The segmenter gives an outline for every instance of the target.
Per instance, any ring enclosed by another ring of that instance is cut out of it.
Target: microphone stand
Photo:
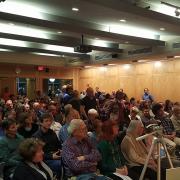
[[[170,168],[173,168],[173,165],[165,143],[162,135],[157,132],[159,131],[155,131],[149,134],[147,134],[143,136],[136,138],[137,141],[144,139],[149,136],[154,134],[156,136],[153,139],[150,149],[150,150],[146,159],[145,162],[143,169],[141,173],[140,178],[139,180],[143,180],[144,178],[145,173],[150,159],[152,155],[155,145],[157,146],[157,155],[158,159],[157,164],[158,165],[157,168],[157,180],[161,180],[161,162],[160,149],[162,144],[163,147],[165,152],[168,159],[169,165],[170,163]]]

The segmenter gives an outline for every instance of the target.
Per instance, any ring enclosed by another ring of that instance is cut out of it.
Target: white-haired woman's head
[[[132,134],[136,136],[141,136],[144,131],[144,127],[141,121],[139,120],[131,120],[127,130],[127,134],[128,133]]]

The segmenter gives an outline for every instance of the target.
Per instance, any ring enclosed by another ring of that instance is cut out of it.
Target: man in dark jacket
[[[50,128],[53,121],[51,115],[46,113],[45,115],[44,113],[40,119],[41,123],[41,125],[40,129],[32,136],[39,139],[43,141],[45,144],[44,149],[43,147],[44,153],[44,160],[46,164],[50,167],[55,174],[59,177],[60,175],[61,162],[60,157],[60,151],[61,145],[57,137],[56,133],[52,130]]]

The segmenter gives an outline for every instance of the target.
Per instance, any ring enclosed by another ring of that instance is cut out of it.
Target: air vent
[[[95,56],[95,59],[96,61],[108,59],[114,59],[119,57],[119,55],[117,54],[102,54],[104,55],[100,54],[102,55]]]
[[[173,43],[173,46],[172,44],[173,48],[180,48],[180,42],[176,42],[178,43]]]
[[[152,53],[152,47],[150,47],[148,48],[138,49],[130,51],[128,51],[128,55],[134,55],[139,54]]]

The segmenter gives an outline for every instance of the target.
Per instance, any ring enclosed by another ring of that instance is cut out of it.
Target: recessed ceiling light
[[[108,64],[109,66],[113,66],[117,64]]]
[[[118,21],[122,22],[126,22],[126,20],[125,19],[121,19]]]
[[[139,60],[136,62],[143,63],[149,61],[147,60],[141,59],[143,60]]]
[[[157,68],[162,66],[162,63],[159,61],[158,61],[154,63],[154,66]]]
[[[165,28],[160,28],[161,31],[165,31]]]
[[[93,66],[84,66],[84,68],[91,68]]]
[[[130,64],[126,64],[122,67],[127,70],[128,68],[129,70],[131,66],[130,65]]]
[[[174,56],[174,58],[180,58],[180,56]]]
[[[74,8],[73,6],[72,11],[77,11],[75,12],[79,11],[79,9],[75,7]]]
[[[59,34],[62,34],[62,32],[60,31],[56,32]]]
[[[99,38],[94,38],[97,40],[99,40]]]

